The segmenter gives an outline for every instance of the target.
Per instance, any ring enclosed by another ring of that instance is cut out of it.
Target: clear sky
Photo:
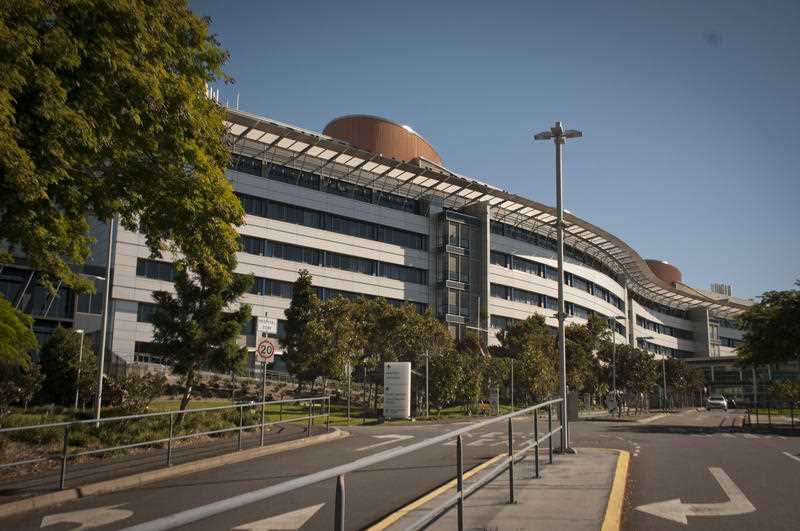
[[[240,92],[240,109],[318,131],[336,115],[373,114],[411,125],[435,147],[450,169],[548,204],[554,204],[553,144],[532,141],[532,135],[559,120],[584,132],[584,138],[569,144],[565,152],[565,208],[625,240],[643,257],[667,260],[681,269],[686,283],[705,289],[714,281],[733,283],[734,295],[750,298],[770,289],[790,289],[800,273],[800,1],[579,1],[429,1],[286,1],[191,1],[195,12],[212,17],[212,30],[232,56],[226,70],[237,84],[220,92]]]

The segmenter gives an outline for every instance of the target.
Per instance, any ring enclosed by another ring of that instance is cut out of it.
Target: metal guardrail
[[[766,409],[766,415],[767,425],[771,427],[773,424],[773,409],[775,417],[786,417],[778,414],[781,410],[789,409],[790,414],[789,416],[791,429],[794,430],[797,424],[795,417],[795,404],[791,402],[787,404],[785,403],[776,405],[770,401],[766,405],[757,403],[750,407],[746,408],[747,422],[748,426],[753,426],[753,417],[756,421],[755,424],[760,426],[761,422],[762,410]],[[784,426],[784,422],[776,423]]]
[[[476,423],[417,443],[388,450],[328,469],[260,489],[129,527],[122,531],[161,531],[187,525],[209,517],[324,481],[336,478],[335,506],[333,528],[337,531],[344,531],[346,519],[345,508],[345,475],[456,438],[456,470],[457,486],[456,493],[420,520],[411,525],[408,529],[421,529],[440,517],[454,506],[458,507],[458,529],[463,530],[464,499],[484,486],[507,469],[509,474],[509,502],[514,503],[514,464],[523,458],[531,450],[533,454],[532,476],[539,478],[539,445],[549,438],[549,462],[553,463],[553,451],[552,436],[563,429],[563,422],[553,428],[553,406],[562,402],[561,398],[548,401],[514,412]],[[468,487],[464,489],[463,452],[462,435],[502,421],[508,421],[508,452],[502,462]],[[533,440],[514,452],[512,418],[527,415],[533,413]],[[542,409],[547,409],[547,432],[540,437],[538,412]]]
[[[260,402],[255,402],[205,408],[190,409],[93,419],[4,428],[0,428],[0,436],[27,431],[58,429],[63,430],[62,448],[60,453],[32,459],[22,460],[0,464],[0,470],[15,466],[20,466],[53,460],[62,462],[59,477],[59,488],[64,489],[66,478],[68,461],[83,456],[167,443],[167,454],[165,466],[172,466],[173,446],[176,441],[203,436],[233,432],[237,432],[237,451],[242,449],[242,433],[247,430],[260,429],[260,446],[264,445],[265,431],[268,426],[300,421],[306,421],[307,425],[306,436],[310,436],[311,428],[315,418],[325,417],[326,430],[330,430],[331,396],[317,397]],[[169,436],[135,443],[98,448],[74,452],[69,452],[70,431],[76,427],[93,423],[98,429],[101,424],[117,422],[135,421],[140,419],[169,416]],[[224,412],[229,410],[238,410],[238,426],[221,429],[175,435],[176,417],[208,412]],[[296,403],[308,402],[308,414],[284,419],[283,405]],[[261,412],[260,422],[244,425],[245,409],[257,411],[260,406]],[[279,405],[279,420],[266,422],[266,408],[271,405]],[[320,414],[314,413],[318,407]]]

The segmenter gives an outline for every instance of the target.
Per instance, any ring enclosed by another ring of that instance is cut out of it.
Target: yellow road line
[[[620,449],[614,479],[610,494],[601,531],[618,531],[621,527],[621,522],[624,498],[628,473],[630,456],[629,452]]]
[[[404,516],[445,492],[456,487],[457,481],[458,480],[454,479],[426,494],[407,505],[392,513],[376,524],[368,528],[368,531],[382,531],[398,521]],[[496,462],[502,458],[507,457],[507,454],[499,454],[491,459],[474,467],[463,474],[465,480],[483,470]]]

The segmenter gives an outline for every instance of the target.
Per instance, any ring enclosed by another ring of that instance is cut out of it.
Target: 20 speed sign
[[[275,353],[275,347],[273,343],[266,338],[258,343],[256,350],[256,356],[258,360],[264,363],[270,363],[274,361]]]

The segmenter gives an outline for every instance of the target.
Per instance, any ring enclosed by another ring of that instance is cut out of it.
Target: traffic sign
[[[266,338],[268,334],[277,334],[277,326],[278,320],[275,318],[270,318],[266,316],[262,318],[260,316],[257,320],[257,338],[261,339]]]
[[[275,351],[275,347],[273,343],[267,339],[262,339],[258,344],[256,348],[256,356],[258,360],[264,363],[270,363],[274,361]]]

